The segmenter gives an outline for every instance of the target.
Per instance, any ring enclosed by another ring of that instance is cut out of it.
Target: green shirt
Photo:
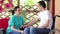
[[[6,33],[8,33],[12,32],[11,26],[14,26],[14,28],[20,30],[20,26],[24,24],[24,20],[22,16],[19,16],[13,15],[10,19],[8,23],[8,27]]]

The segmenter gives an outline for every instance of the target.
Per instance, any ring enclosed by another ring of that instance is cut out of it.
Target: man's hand
[[[29,25],[23,25],[19,28],[24,28],[28,26]]]
[[[24,28],[28,26],[28,23],[26,23],[24,24],[19,28]]]
[[[24,25],[23,25],[19,28],[23,28]]]

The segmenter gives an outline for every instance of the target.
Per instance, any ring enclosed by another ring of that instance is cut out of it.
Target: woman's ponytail
[[[12,15],[16,14],[15,13],[13,9],[12,11]]]

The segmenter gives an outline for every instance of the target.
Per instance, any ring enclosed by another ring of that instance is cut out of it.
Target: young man
[[[38,6],[37,6],[39,11],[41,11],[36,15],[38,15],[37,18],[29,23],[27,24],[29,25],[24,25],[24,27],[29,26],[35,23],[40,20],[39,26],[37,27],[31,27],[33,28],[28,27],[24,29],[24,34],[48,34],[51,29],[52,23],[52,17],[51,13],[47,10],[46,9],[46,5],[44,1],[40,1],[38,2]]]

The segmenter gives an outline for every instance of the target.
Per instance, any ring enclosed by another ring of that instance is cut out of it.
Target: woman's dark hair
[[[17,6],[12,10],[12,15],[14,15],[16,10],[18,10],[16,9],[21,7]]]
[[[46,8],[46,5],[44,1],[40,1],[38,2],[39,4],[40,5],[44,8]]]

